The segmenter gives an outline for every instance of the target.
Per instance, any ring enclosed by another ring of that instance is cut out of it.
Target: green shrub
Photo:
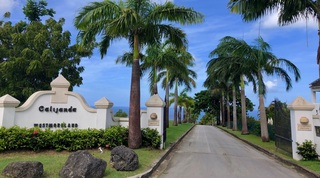
[[[25,137],[25,138],[29,139],[25,141],[24,145],[26,145],[25,148],[33,150],[33,151],[37,151],[45,149],[50,149],[52,144],[51,143],[51,136],[53,131],[49,129],[47,129],[44,131],[38,128],[32,128],[27,130],[28,136],[29,137]]]
[[[297,144],[296,142],[297,146],[297,153],[303,157],[303,160],[314,160],[318,159],[318,155],[319,156],[316,151],[316,144],[312,144],[312,141],[310,140],[304,140],[306,141],[301,144],[300,145],[297,141]]]
[[[129,132],[127,128],[120,126],[112,126],[111,128],[107,129],[105,133],[103,134],[102,145],[105,145],[106,147],[111,149],[117,146],[123,145],[127,146],[128,144],[128,134]]]
[[[73,130],[66,129],[56,130],[54,131],[49,129],[43,130],[37,127],[28,129],[24,128],[14,127],[9,128],[1,127],[0,130],[0,151],[11,150],[26,149],[36,151],[47,149],[53,149],[57,151],[67,150],[68,151],[73,151],[85,149],[90,149],[94,148],[101,147],[113,148],[117,146],[123,145],[128,146],[128,128],[120,126],[114,126],[108,129],[71,129]],[[159,148],[161,141],[159,134],[156,130],[147,128],[142,130],[143,145],[141,146]]]
[[[160,148],[161,140],[161,138],[158,131],[155,129],[146,128],[142,129],[142,147],[150,147],[158,149]]]

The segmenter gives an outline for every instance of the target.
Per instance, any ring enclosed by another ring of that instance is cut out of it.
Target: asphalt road
[[[171,154],[171,158],[159,168],[158,175],[152,177],[169,178],[298,178],[305,177],[293,169],[267,156],[215,127],[209,126],[201,126],[199,125],[194,128],[182,141]]]

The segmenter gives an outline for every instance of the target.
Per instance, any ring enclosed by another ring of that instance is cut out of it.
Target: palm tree
[[[236,13],[241,14],[243,21],[253,21],[258,19],[270,13],[272,13],[276,10],[279,10],[278,23],[283,26],[294,23],[302,19],[308,19],[309,17],[313,18],[317,21],[318,25],[318,32],[320,32],[320,1],[318,0],[271,0],[273,1],[268,0],[264,1],[258,0],[229,0],[228,7],[232,12]],[[317,59],[317,63],[319,66],[319,78],[320,76],[320,43],[318,46]],[[318,33],[319,39],[320,41],[320,33]]]
[[[167,124],[169,123],[169,105],[170,107],[169,98],[169,90],[175,86],[176,86],[173,81],[177,78],[178,80],[178,85],[182,85],[184,83],[187,89],[190,90],[191,88],[190,84],[192,84],[195,88],[195,81],[193,80],[188,81],[189,79],[188,75],[190,74],[191,78],[196,76],[195,72],[189,69],[188,68],[188,67],[192,67],[194,64],[194,59],[190,53],[186,51],[185,47],[181,48],[177,48],[171,45],[169,45],[165,50],[166,56],[175,62],[171,63],[168,63],[165,67],[165,69],[158,73],[158,78],[159,82],[162,78],[162,86],[165,90],[166,112]],[[177,115],[177,109],[174,109],[174,117],[178,116]],[[178,78],[182,79],[182,82],[181,80],[180,82]],[[178,86],[174,88],[178,90]],[[170,126],[168,125],[167,125],[167,129]],[[175,105],[174,108],[176,108]],[[175,118],[174,121],[176,120]],[[176,127],[175,123],[174,124]]]
[[[189,69],[188,68],[187,73],[182,73],[181,71],[177,72],[173,72],[171,76],[172,77],[170,81],[169,82],[169,86],[173,86],[173,84],[175,88],[174,93],[175,94],[174,99],[174,124],[172,125],[176,126],[178,125],[177,122],[177,118],[178,114],[177,110],[178,104],[178,86],[184,85],[186,90],[189,91],[191,90],[191,87],[196,87],[196,83],[194,79],[197,77],[196,73],[193,71]],[[181,117],[179,121],[178,119],[178,123],[181,124]]]
[[[174,86],[174,118],[173,125],[176,126],[178,125],[178,119],[177,121],[178,113],[178,86],[184,85],[186,90],[189,91],[191,90],[191,87],[196,87],[196,83],[194,79],[198,76],[196,74],[193,70],[189,69],[187,65],[186,64],[184,68],[179,68],[179,70],[172,66],[168,71],[163,71],[164,72],[159,73],[160,78],[163,78],[162,83],[162,87],[166,86],[166,82],[168,79],[168,88],[173,88]],[[191,63],[189,65],[193,66],[193,62],[189,62]],[[168,78],[166,75],[167,72],[169,73]],[[162,77],[165,76],[167,77]]]
[[[192,97],[186,95],[182,101],[182,104],[185,109],[184,112],[184,118],[183,122],[187,122],[190,123],[191,121],[192,112],[195,105],[194,100]]]
[[[165,65],[165,64],[169,62],[169,59],[165,58],[165,56],[162,52],[163,45],[157,44],[158,43],[149,45],[147,49],[146,50],[146,57],[143,61],[141,65],[141,69],[143,72],[149,70],[150,68],[150,72],[148,78],[150,82],[149,87],[150,93],[153,94],[158,94],[157,81],[158,81],[157,74],[160,70],[162,70]]]
[[[293,63],[286,59],[282,58],[278,58],[270,52],[271,48],[269,44],[264,41],[261,37],[260,37],[255,40],[256,44],[255,46],[252,46],[252,50],[248,52],[249,58],[251,61],[249,62],[252,67],[252,69],[256,74],[258,86],[259,102],[260,121],[261,131],[261,138],[263,142],[269,141],[269,136],[268,132],[267,121],[264,102],[264,96],[266,92],[266,88],[263,79],[263,74],[270,75],[276,75],[285,81],[287,91],[292,88],[292,80],[291,78],[283,67],[285,67],[288,71],[293,72],[295,80],[297,82],[300,78],[300,74],[299,70]]]
[[[183,109],[180,110],[184,109],[183,112],[183,118],[182,122],[185,123],[185,122],[189,122],[190,112],[191,107],[194,106],[194,99],[191,97],[187,95],[187,90],[184,89],[182,92],[180,92],[178,99],[179,106]]]
[[[220,80],[228,81],[229,80],[232,84],[233,106],[233,117],[234,122],[233,129],[237,131],[237,124],[236,126],[237,121],[236,106],[236,89],[239,85],[241,89],[241,105],[242,111],[241,109],[242,116],[241,114],[242,122],[242,134],[248,134],[247,119],[246,119],[245,86],[245,82],[244,78],[247,77],[248,81],[252,81],[255,86],[254,78],[252,74],[251,67],[247,62],[248,58],[246,51],[252,48],[244,41],[236,39],[230,36],[226,36],[220,40],[220,42],[217,47],[210,53],[209,57],[213,57],[208,63],[207,67],[209,73],[215,73],[214,75],[220,76]],[[228,123],[228,129],[229,127],[229,121]]]
[[[167,24],[163,22],[174,22],[182,24],[189,24],[202,22],[204,16],[190,8],[179,7],[170,2],[159,5],[153,3],[149,0],[131,0],[114,2],[107,0],[100,2],[93,2],[81,9],[74,22],[75,27],[80,30],[77,38],[81,45],[97,46],[100,50],[101,57],[103,58],[112,41],[123,38],[127,39],[132,50],[133,55],[131,81],[130,98],[129,123],[129,131],[128,144],[130,148],[139,148],[142,142],[141,136],[140,115],[140,66],[139,62],[140,58],[139,54],[141,49],[146,45],[159,42],[163,37],[167,38],[177,46],[186,46],[186,39],[182,30]]]
[[[141,65],[141,69],[142,75],[146,72],[150,70],[148,77],[149,81],[150,81],[149,88],[151,94],[157,94],[158,92],[157,82],[159,81],[158,76],[158,72],[159,72],[163,70],[168,66],[180,66],[181,64],[181,60],[180,62],[178,58],[176,58],[176,53],[173,52],[173,50],[176,50],[173,43],[172,43],[168,40],[167,40],[163,43],[157,43],[149,45],[146,50],[146,55],[143,59]],[[184,49],[185,47],[181,48]]]
[[[185,116],[187,115],[186,112],[187,112],[189,108],[188,107],[192,105],[194,99],[187,95],[188,89],[187,90],[186,88],[182,90],[178,96],[177,103],[178,109],[177,116],[178,120],[178,124],[181,124],[182,122],[182,117],[183,117],[184,122],[186,118]],[[175,93],[171,93],[170,96],[171,96],[174,98],[170,100],[169,103],[173,103],[175,102],[175,98],[176,94]],[[184,112],[183,112],[183,108],[184,108]],[[182,115],[182,111],[184,114]]]

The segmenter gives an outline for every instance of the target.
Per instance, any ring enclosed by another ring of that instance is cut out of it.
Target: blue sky
[[[271,45],[273,53],[278,57],[289,59],[300,69],[301,75],[301,80],[297,83],[293,81],[293,88],[287,93],[283,81],[275,76],[271,77],[267,77],[265,82],[268,86],[265,104],[267,106],[276,98],[284,102],[291,103],[297,96],[301,96],[311,103],[311,93],[309,88],[309,84],[318,78],[318,66],[316,63],[316,53],[318,42],[316,22],[312,19],[307,22],[303,20],[289,26],[279,27],[277,23],[277,12],[269,15],[259,21],[247,23],[242,21],[239,15],[230,13],[227,7],[227,0],[212,1],[198,0],[176,0],[173,2],[180,6],[191,7],[205,15],[205,21],[201,24],[184,26],[180,27],[187,33],[189,44],[188,50],[194,57],[196,61],[196,66],[192,69],[197,72],[198,76],[197,80],[197,87],[188,94],[193,97],[195,93],[204,90],[203,83],[206,78],[206,65],[209,60],[208,55],[217,45],[220,39],[226,36],[232,36],[236,38],[243,39],[250,44],[258,37],[259,33],[265,41]],[[115,59],[120,55],[129,50],[126,40],[120,40],[113,43],[109,49],[107,55],[101,60],[100,54],[96,51],[90,59],[83,59],[81,65],[85,67],[85,71],[81,74],[83,78],[83,85],[74,89],[74,91],[84,96],[89,105],[93,105],[98,100],[104,96],[114,103],[115,106],[128,106],[129,102],[131,71],[131,68],[126,67],[119,64],[115,64]],[[62,17],[66,19],[64,30],[69,30],[72,34],[73,41],[78,33],[73,26],[73,20],[81,8],[93,0],[66,0],[62,1],[48,0],[48,8],[53,8],[56,12],[55,18],[58,19]],[[0,0],[0,11],[1,19],[3,13],[9,11],[12,13],[10,20],[14,22],[21,20],[25,20],[22,12],[22,8],[25,4],[26,0]],[[141,81],[141,106],[143,106],[150,96],[148,89],[148,82],[145,76]],[[246,93],[248,98],[258,107],[258,95],[253,93],[251,86],[246,86]],[[160,90],[159,95],[164,98],[164,91]]]

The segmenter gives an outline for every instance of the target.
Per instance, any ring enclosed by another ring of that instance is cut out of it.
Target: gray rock
[[[63,178],[102,178],[106,169],[107,164],[104,160],[93,157],[89,152],[84,150],[81,150],[70,154],[64,166],[61,170],[59,174],[60,177]]]
[[[122,145],[122,146],[115,147],[111,152],[111,157],[110,164],[118,171],[133,171],[139,168],[139,162],[137,154],[131,149],[126,147]]]
[[[38,178],[42,176],[44,171],[43,170],[43,164],[40,162],[36,162],[29,161],[25,162],[13,162],[6,166],[2,173],[2,175],[9,177],[18,178]]]

